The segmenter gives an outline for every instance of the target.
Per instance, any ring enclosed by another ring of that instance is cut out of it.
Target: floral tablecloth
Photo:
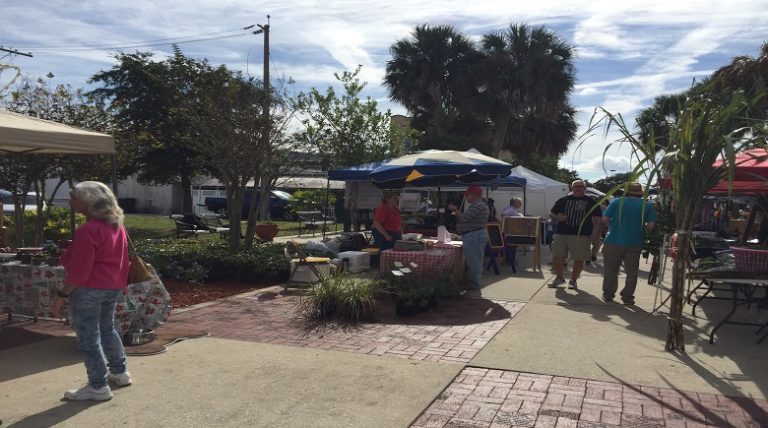
[[[66,272],[62,266],[36,266],[13,263],[0,264],[0,312],[32,317],[53,318],[50,309],[56,297],[56,289],[63,287]],[[171,310],[171,297],[156,274],[151,280],[129,285],[118,300],[115,313],[117,331],[121,334],[130,329],[152,329],[167,320]],[[64,307],[64,314],[67,314],[68,308]]]
[[[434,248],[422,251],[397,251],[393,249],[381,252],[380,267],[380,272],[385,272],[393,268],[395,262],[399,262],[408,267],[415,273],[420,275],[439,274],[450,272],[454,272],[460,274],[463,270],[463,259],[461,249],[455,246],[444,244],[437,244]],[[417,267],[412,267],[410,263],[414,263]]]

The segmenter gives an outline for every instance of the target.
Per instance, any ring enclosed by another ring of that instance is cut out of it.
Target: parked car
[[[3,206],[3,210],[4,214],[13,214],[15,211],[15,207],[14,202],[12,197],[12,193],[5,190],[0,190],[0,197],[2,197]],[[37,209],[36,192],[28,192],[25,198],[25,211],[36,211]],[[46,204],[45,199],[43,202],[43,207],[45,210]]]
[[[270,196],[270,201],[269,205],[270,217],[274,219],[279,219],[292,220],[296,218],[293,210],[290,204],[293,200],[291,195],[286,192],[278,190],[272,190]],[[227,216],[226,197],[205,197],[204,206],[210,211],[215,213],[221,217]],[[247,192],[245,196],[241,218],[247,218],[250,201],[252,192]],[[257,196],[257,205],[258,203],[258,194]]]

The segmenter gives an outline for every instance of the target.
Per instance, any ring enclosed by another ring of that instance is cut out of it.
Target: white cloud
[[[56,53],[43,53],[39,46],[87,45],[170,38],[237,29],[250,24],[266,24],[266,14],[271,14],[272,73],[294,78],[298,89],[336,85],[333,73],[352,69],[362,64],[361,80],[369,82],[366,94],[384,102],[387,93],[381,86],[389,48],[394,41],[408,36],[416,24],[450,24],[474,38],[493,30],[501,30],[511,23],[524,22],[533,25],[546,25],[577,48],[577,84],[574,95],[582,132],[596,104],[626,115],[629,124],[635,111],[648,105],[656,96],[686,88],[682,80],[706,76],[738,54],[755,55],[765,35],[768,12],[764,0],[738,0],[715,2],[699,0],[640,0],[636,2],[557,0],[515,3],[492,0],[478,0],[469,4],[463,0],[371,0],[367,2],[299,0],[265,0],[257,4],[244,0],[198,0],[192,8],[188,1],[111,0],[51,1],[3,0],[0,26],[4,31],[3,45],[32,50],[35,58],[14,57],[12,63],[21,67],[23,72],[36,76],[54,72],[58,82],[81,86],[92,74],[113,64],[104,50],[68,51],[53,49]],[[213,65],[223,64],[261,76],[263,34],[182,44],[182,51],[197,58],[208,58]],[[595,142],[583,146],[576,157],[576,143],[565,158],[592,172],[606,142],[595,136]],[[160,59],[170,52],[169,45],[139,49],[157,51]],[[401,113],[403,108],[393,103],[380,102],[383,108],[390,107]],[[579,66],[589,61],[591,72]],[[610,154],[618,159],[629,157],[625,154]],[[615,68],[616,60],[625,61]]]

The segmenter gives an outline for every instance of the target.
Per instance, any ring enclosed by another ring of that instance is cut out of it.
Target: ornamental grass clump
[[[306,293],[302,298],[297,308],[298,314],[307,319],[328,319],[335,318],[354,323],[372,318],[375,302],[375,295],[378,285],[376,281],[351,276],[347,274],[338,274],[325,277],[317,284],[308,289]]]

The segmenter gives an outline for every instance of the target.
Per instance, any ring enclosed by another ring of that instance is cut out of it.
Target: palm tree
[[[640,129],[640,140],[647,143],[652,134],[656,137],[656,144],[663,145],[665,141],[669,141],[669,137],[670,129],[676,122],[688,95],[688,91],[678,94],[657,96],[654,100],[654,103],[649,107],[642,110],[635,119],[636,126]]]
[[[384,85],[388,90],[390,98],[403,104],[413,116],[412,127],[422,132],[419,145],[425,148],[454,149],[462,150],[474,147],[483,150],[488,140],[486,124],[475,113],[471,107],[476,85],[476,74],[471,71],[480,61],[480,55],[470,40],[450,26],[434,26],[422,25],[415,28],[410,38],[397,41],[390,49],[393,58],[387,63]]]
[[[390,47],[392,59],[387,62],[384,84],[388,90],[390,98],[403,104],[411,114],[433,116],[436,111],[447,111],[461,103],[460,97],[472,88],[468,67],[479,59],[478,53],[470,40],[450,26],[441,25],[437,26],[422,25],[415,28],[410,38],[399,40]]]
[[[481,70],[480,98],[486,114],[493,123],[493,155],[497,155],[504,147],[516,152],[528,150],[522,146],[505,147],[506,142],[524,143],[509,137],[516,121],[521,125],[529,117],[569,126],[569,121],[562,118],[563,113],[572,117],[574,113],[568,102],[575,81],[573,60],[574,48],[544,27],[530,28],[523,24],[512,24],[506,31],[492,33],[483,37],[481,51],[485,57]],[[556,152],[564,152],[574,135],[568,132],[554,134],[560,138],[547,144]]]

